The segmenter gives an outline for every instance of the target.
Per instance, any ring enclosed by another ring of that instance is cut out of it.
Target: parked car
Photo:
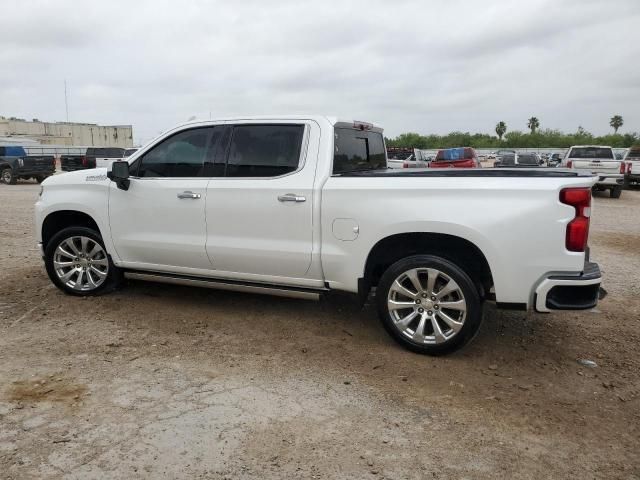
[[[391,147],[387,147],[387,166],[390,168],[427,168],[429,164],[425,155],[420,150],[412,148]]]
[[[588,171],[598,176],[598,180],[593,189],[600,191],[609,190],[611,198],[620,198],[623,188],[625,169],[625,162],[621,160],[615,160],[614,154],[612,148],[608,146],[582,145],[584,146],[574,146],[570,148],[565,158],[566,167],[576,169]]]
[[[558,153],[553,153],[549,156],[548,161],[548,166],[551,167],[557,167],[561,165],[562,161],[562,155]]]
[[[458,148],[454,148],[439,150],[434,161],[429,164],[429,168],[481,168],[481,166],[475,149],[468,147],[462,147]]]
[[[61,168],[64,172],[89,169],[99,167],[107,167],[114,161],[124,158],[125,149],[118,147],[88,147],[84,153],[80,154],[65,154],[61,156]]]
[[[496,162],[499,162],[504,155],[515,155],[516,153],[516,151],[515,150],[505,149],[501,149],[496,152]]]
[[[591,309],[598,303],[601,274],[586,254],[593,177],[588,173],[543,169],[387,169],[382,129],[369,123],[346,121],[320,116],[246,117],[190,123],[167,132],[125,160],[116,162],[109,167],[54,176],[45,181],[34,211],[37,237],[49,278],[59,289],[71,295],[88,296],[112,291],[124,278],[315,299],[330,291],[351,292],[364,302],[374,287],[377,309],[384,327],[400,344],[419,353],[442,354],[461,347],[475,335],[482,317],[482,302],[496,301],[498,307],[548,312],[554,310]]]
[[[625,165],[625,185],[628,186],[634,185],[636,186],[640,185],[640,145],[636,145],[638,146],[633,146],[627,151],[624,159]]]
[[[56,164],[54,156],[28,156],[23,146],[0,146],[0,178],[3,183],[8,184],[15,184],[18,179],[28,179],[33,178],[39,183],[55,173]]]
[[[503,154],[500,156],[500,160],[496,160],[493,167],[525,167],[529,168],[542,166],[544,163],[542,159],[535,153],[515,153],[511,154]]]

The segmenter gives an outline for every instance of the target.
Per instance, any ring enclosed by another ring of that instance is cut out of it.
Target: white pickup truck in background
[[[625,186],[636,186],[640,185],[640,146],[632,146],[626,153],[624,158],[625,168]]]
[[[587,244],[593,176],[583,172],[551,169],[388,169],[382,130],[371,124],[320,116],[285,116],[229,119],[185,124],[164,134],[123,161],[114,162],[110,167],[55,176],[45,180],[35,211],[36,230],[47,273],[55,285],[68,294],[87,296],[110,291],[124,278],[316,299],[332,289],[357,294],[363,302],[373,290],[380,320],[392,337],[409,349],[426,354],[445,354],[467,343],[479,329],[484,300],[495,301],[500,308],[544,311],[593,308],[598,303],[601,277],[598,265],[589,261]]]
[[[564,159],[564,163],[566,167],[574,169],[587,171],[598,177],[598,179],[593,188],[601,191],[608,189],[612,198],[620,198],[623,188],[625,169],[625,162],[622,160],[616,160],[612,147],[604,146],[584,145],[582,146],[574,146],[569,149]]]

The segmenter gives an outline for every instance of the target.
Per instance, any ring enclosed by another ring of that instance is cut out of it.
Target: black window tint
[[[138,177],[196,177],[201,176],[203,172],[205,152],[211,128],[200,128],[181,132],[165,140],[144,155],[141,160],[138,170]]]
[[[86,154],[88,156],[93,156],[101,158],[122,158],[124,151],[125,150],[121,148],[117,148],[113,147],[114,148],[88,148]]]
[[[304,129],[304,125],[241,125],[234,127],[227,161],[226,176],[231,177],[275,177],[295,171],[298,167]]]
[[[611,148],[587,147],[579,147],[577,148],[573,148],[570,153],[569,158],[582,159],[589,159],[593,158],[604,159],[613,159],[614,157],[613,152]]]
[[[363,131],[345,128],[335,128],[334,154],[333,173],[337,174],[345,172],[386,168],[386,156],[383,139],[381,133]]]

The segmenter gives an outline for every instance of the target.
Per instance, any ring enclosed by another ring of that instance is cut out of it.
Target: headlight
[[[24,166],[24,160],[21,158],[19,158],[18,161],[19,166],[22,167]]]

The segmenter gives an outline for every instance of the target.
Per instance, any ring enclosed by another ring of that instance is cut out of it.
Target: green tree
[[[540,126],[540,123],[538,118],[536,117],[532,117],[528,119],[527,127],[530,129],[531,133],[533,135]]]
[[[506,133],[507,129],[506,123],[503,121],[499,121],[495,128],[495,131],[498,136],[499,140],[502,141],[502,136]]]
[[[623,117],[619,115],[614,115],[610,120],[610,125],[614,130],[614,134],[617,134],[619,128],[623,125],[624,121],[623,122]]]

